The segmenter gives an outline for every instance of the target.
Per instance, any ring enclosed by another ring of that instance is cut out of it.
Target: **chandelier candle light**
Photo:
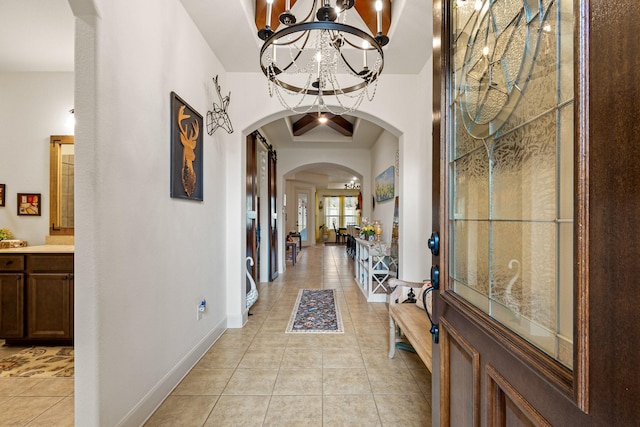
[[[382,0],[375,1],[377,24],[377,33],[374,37],[368,32],[346,23],[349,13],[354,13],[355,0],[336,0],[334,7],[329,0],[298,0],[294,6],[300,10],[307,4],[312,4],[304,19],[300,20],[291,12],[290,1],[286,0],[285,11],[279,16],[277,32],[271,29],[271,21],[273,0],[267,0],[265,27],[258,31],[258,36],[264,43],[260,52],[260,66],[268,81],[270,96],[276,95],[283,106],[296,113],[306,113],[315,109],[319,114],[327,112],[337,115],[348,113],[357,109],[365,97],[370,101],[374,98],[379,77],[384,65],[383,47],[390,41],[382,32]]]

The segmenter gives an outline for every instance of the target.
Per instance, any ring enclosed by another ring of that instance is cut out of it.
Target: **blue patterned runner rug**
[[[343,333],[344,331],[342,320],[336,299],[336,291],[333,289],[301,289],[298,294],[298,297],[291,316],[286,332],[289,333]]]

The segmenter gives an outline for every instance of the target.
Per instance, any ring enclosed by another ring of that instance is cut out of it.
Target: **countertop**
[[[0,249],[0,254],[9,254],[18,253],[22,254],[37,253],[72,253],[73,255],[75,246],[73,245],[39,245],[35,246],[30,246],[15,248],[10,248]]]

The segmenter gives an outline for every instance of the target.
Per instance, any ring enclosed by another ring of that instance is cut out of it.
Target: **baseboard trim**
[[[209,349],[224,332],[226,329],[227,319],[224,319],[173,367],[125,416],[117,425],[124,427],[138,427],[144,424],[171,393],[180,382],[206,353]]]

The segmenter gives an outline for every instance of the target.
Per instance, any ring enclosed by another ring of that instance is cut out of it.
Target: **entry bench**
[[[424,283],[416,283],[406,282],[396,279],[390,279],[389,285],[396,287],[390,295],[389,304],[390,336],[390,348],[389,357],[393,358],[395,354],[396,344],[407,340],[428,369],[432,372],[432,336],[430,332],[431,325],[425,310],[413,303],[402,303],[406,298],[408,288],[414,288],[414,293],[418,294]],[[431,299],[431,292],[426,296]]]

